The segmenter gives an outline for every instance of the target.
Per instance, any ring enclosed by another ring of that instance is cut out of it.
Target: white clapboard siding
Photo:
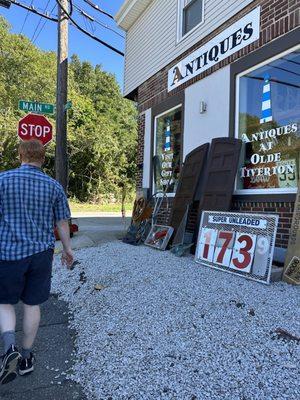
[[[181,41],[177,43],[177,12],[178,0],[152,0],[148,7],[129,29],[127,33],[126,44],[125,77],[124,91],[126,96],[145,81],[186,51],[197,42],[209,34],[253,1],[254,0],[205,0],[204,15],[204,21],[195,31],[188,35]]]

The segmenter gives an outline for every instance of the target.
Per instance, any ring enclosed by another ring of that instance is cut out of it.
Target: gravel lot
[[[300,336],[300,295],[299,288],[280,283],[267,286],[225,273],[207,268],[193,262],[193,258],[178,258],[168,252],[161,252],[145,247],[133,247],[117,241],[96,247],[78,251],[76,255],[81,264],[72,271],[63,270],[56,259],[54,269],[53,291],[69,303],[73,319],[70,325],[78,331],[76,362],[71,378],[83,386],[89,400],[150,399],[194,400],[209,399],[243,400],[300,399],[300,344],[297,340],[281,339],[274,333],[277,328],[285,329],[295,336]],[[95,284],[101,285],[98,290],[94,290]]]

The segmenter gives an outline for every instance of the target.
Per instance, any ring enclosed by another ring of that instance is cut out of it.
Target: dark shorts
[[[21,260],[15,261],[0,261],[0,304],[17,304],[20,300],[27,305],[38,305],[48,300],[50,293],[53,256],[54,250],[49,248],[49,250],[33,255]]]

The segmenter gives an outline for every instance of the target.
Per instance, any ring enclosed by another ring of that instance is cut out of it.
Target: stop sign
[[[18,136],[23,140],[37,139],[41,141],[45,145],[52,140],[52,130],[53,132],[52,126],[48,119],[42,115],[34,114],[28,114],[18,122]]]

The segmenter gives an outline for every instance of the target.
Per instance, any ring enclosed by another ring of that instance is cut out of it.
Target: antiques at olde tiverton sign
[[[272,189],[274,193],[296,193],[299,169],[300,131],[300,101],[299,78],[300,52],[296,49],[264,64],[253,68],[238,75],[236,79],[237,95],[237,124],[236,129],[237,135],[243,142],[236,190],[239,194],[260,193],[267,193],[267,189]]]
[[[300,285],[300,185],[299,187],[300,182],[298,182],[298,192],[295,204],[294,213],[291,227],[289,243],[288,247],[283,276],[283,280],[289,283]]]
[[[278,216],[274,215],[262,215],[238,213],[204,211],[202,215],[195,258],[195,261],[209,267],[240,275],[249,279],[268,284],[270,280],[274,248],[278,222]]]

